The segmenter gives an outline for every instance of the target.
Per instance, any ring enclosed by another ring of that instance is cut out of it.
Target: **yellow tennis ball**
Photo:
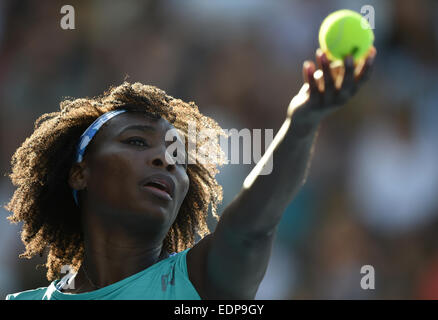
[[[366,55],[373,44],[374,40],[374,34],[367,20],[355,11],[345,9],[343,10],[335,11],[325,18],[321,25],[319,32],[319,40],[320,48],[326,53],[328,58],[333,61],[342,60],[348,55],[352,55],[355,62],[362,58]]]

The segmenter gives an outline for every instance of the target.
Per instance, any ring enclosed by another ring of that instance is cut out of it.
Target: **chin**
[[[146,218],[147,220],[154,221],[158,223],[160,222],[166,225],[168,221],[173,219],[173,215],[174,215],[173,211],[172,206],[164,206],[152,201],[140,201],[142,202],[136,202],[136,208],[132,208],[128,211],[135,212],[138,217]]]

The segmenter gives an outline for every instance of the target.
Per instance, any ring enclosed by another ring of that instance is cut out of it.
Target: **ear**
[[[86,188],[87,186],[88,171],[87,169],[84,161],[83,161],[79,163],[74,163],[71,168],[69,174],[68,182],[71,188],[77,190],[82,190]]]

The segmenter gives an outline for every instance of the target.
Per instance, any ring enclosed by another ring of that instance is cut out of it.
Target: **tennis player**
[[[319,49],[316,54],[318,71],[314,62],[306,61],[303,66],[304,84],[287,109],[286,120],[263,157],[245,180],[241,191],[222,213],[214,232],[210,233],[206,221],[209,210],[217,217],[217,205],[222,201],[222,190],[215,178],[219,162],[211,163],[191,159],[186,147],[190,143],[199,144],[187,132],[187,122],[196,121],[199,130],[209,129],[221,134],[222,130],[214,120],[201,114],[193,102],[187,103],[172,97],[156,87],[126,82],[96,98],[61,101],[60,111],[42,115],[36,122],[34,131],[13,155],[11,179],[16,189],[6,208],[13,213],[9,218],[13,223],[23,222],[21,237],[26,249],[21,257],[47,254],[47,277],[50,282],[49,286],[7,295],[7,299],[63,300],[86,299],[254,299],[267,267],[275,234],[283,213],[305,181],[320,122],[348,101],[367,79],[372,68],[376,51],[373,47],[362,64],[355,66],[351,57],[347,57],[339,73]],[[275,160],[272,174],[260,175],[264,166],[273,156]],[[209,144],[208,154],[220,151],[220,145]],[[183,152],[170,152],[170,144],[182,146]],[[177,132],[171,142],[166,136],[169,132]],[[62,274],[66,266],[71,266],[70,272]],[[201,239],[195,242],[196,233]]]

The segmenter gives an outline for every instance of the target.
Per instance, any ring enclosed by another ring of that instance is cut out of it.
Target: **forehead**
[[[161,118],[156,119],[145,113],[135,112],[125,112],[107,122],[107,131],[116,133],[121,130],[134,125],[147,125],[153,127],[158,131],[165,132],[169,130],[174,129],[174,126],[165,119]]]
[[[102,127],[96,135],[96,140],[100,140],[114,137],[118,135],[132,127],[140,127],[145,126],[153,128],[155,133],[161,136],[165,135],[167,131],[174,129],[176,128],[164,118],[153,118],[149,115],[145,113],[137,112],[125,112],[111,119],[106,123]],[[177,130],[177,136],[178,140],[181,140],[181,135]],[[175,134],[175,130],[171,133]]]

